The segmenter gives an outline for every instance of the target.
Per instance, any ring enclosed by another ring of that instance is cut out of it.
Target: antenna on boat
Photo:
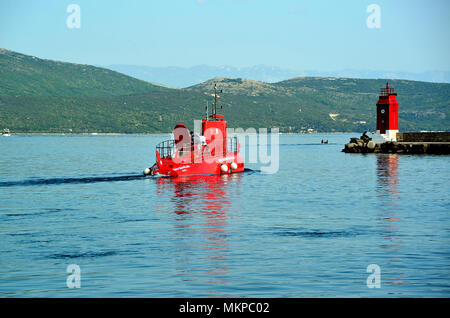
[[[217,97],[218,99],[217,90],[217,83],[215,83],[214,86],[214,103],[213,114],[214,120],[217,120]],[[219,93],[222,93],[223,91],[224,90],[220,90]]]
[[[206,105],[206,119],[208,119],[208,100],[205,102],[207,102]]]

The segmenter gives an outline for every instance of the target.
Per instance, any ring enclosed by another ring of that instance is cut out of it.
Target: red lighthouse
[[[377,134],[381,135],[384,140],[391,141],[396,141],[396,137],[398,130],[398,108],[399,104],[396,99],[397,93],[394,92],[394,89],[389,87],[389,83],[387,81],[386,88],[382,88],[377,105]]]

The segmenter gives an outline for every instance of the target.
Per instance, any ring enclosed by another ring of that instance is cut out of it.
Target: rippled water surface
[[[0,297],[9,297],[337,297],[450,297],[450,156],[368,155],[340,153],[344,143],[356,134],[330,135],[280,135],[280,168],[277,174],[262,174],[257,164],[247,165],[254,170],[237,175],[166,179],[140,176],[142,169],[154,163],[154,145],[168,137],[163,135],[74,136],[22,136],[0,137]],[[68,264],[78,264],[81,269],[81,289],[69,289],[66,285]],[[367,288],[368,264],[377,264],[381,270],[381,288]],[[320,144],[321,139],[329,139],[329,145]]]

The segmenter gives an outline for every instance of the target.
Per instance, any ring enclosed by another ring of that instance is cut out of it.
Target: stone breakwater
[[[346,144],[342,152],[349,153],[387,153],[410,154],[450,154],[450,142],[394,142],[390,141],[382,143],[377,143],[371,140],[365,140],[357,138],[351,138],[349,143]]]
[[[379,153],[394,153],[417,154],[425,154],[446,155],[450,154],[450,132],[411,132],[397,133],[397,141],[388,141],[381,143],[374,142],[372,139],[367,136],[365,131],[361,138],[350,138],[350,141],[342,151],[348,153],[368,153],[372,152]]]

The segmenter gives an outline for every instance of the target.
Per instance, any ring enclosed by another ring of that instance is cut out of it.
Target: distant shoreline
[[[173,133],[169,132],[163,133],[162,132],[156,133],[67,133],[33,132],[11,132],[11,135],[46,135],[71,136],[71,135],[75,136],[79,135],[94,136],[104,136],[125,135],[165,135]],[[362,132],[323,132],[301,133],[290,133],[280,132],[279,135],[308,135],[331,134],[357,134]]]
[[[169,133],[66,133],[46,132],[11,132],[11,135],[68,135],[66,136],[75,135],[86,135],[91,136],[104,135],[102,136],[109,135],[145,135],[158,134],[162,135],[167,134],[171,134]]]

